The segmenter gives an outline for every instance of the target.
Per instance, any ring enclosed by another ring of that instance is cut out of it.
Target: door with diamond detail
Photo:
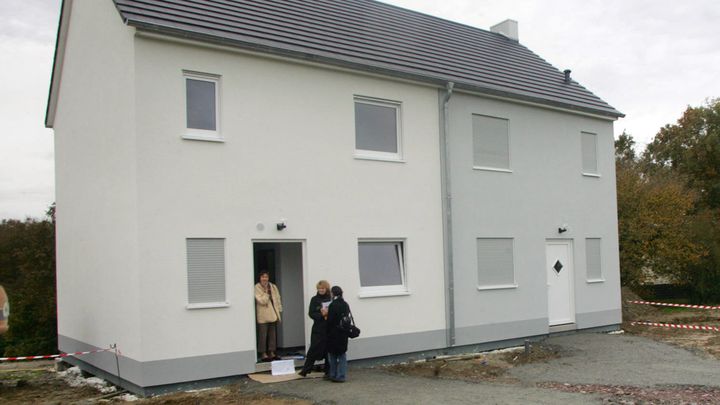
[[[546,269],[548,292],[548,314],[550,326],[575,323],[574,297],[574,270],[572,252],[572,241],[547,241],[546,246]]]

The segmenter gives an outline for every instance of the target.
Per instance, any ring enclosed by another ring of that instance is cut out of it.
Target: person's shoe
[[[300,375],[302,377],[306,377],[308,373],[306,371],[302,370],[299,373],[298,371],[298,375]]]
[[[337,383],[344,383],[345,381],[346,380],[335,379],[331,379],[332,382]]]

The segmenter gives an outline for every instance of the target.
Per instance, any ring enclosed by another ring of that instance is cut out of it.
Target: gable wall
[[[66,3],[66,12],[71,12],[67,44],[60,85],[57,114],[54,125],[57,220],[57,291],[59,348],[68,352],[107,347],[114,342],[127,357],[139,358],[141,337],[137,257],[137,217],[135,169],[133,30],[123,25],[111,1],[76,0]],[[116,370],[115,358],[109,352],[84,356],[83,360],[102,368]],[[135,367],[123,359],[120,367]]]

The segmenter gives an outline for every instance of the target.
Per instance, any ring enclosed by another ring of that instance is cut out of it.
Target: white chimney
[[[515,41],[519,41],[518,28],[518,22],[514,20],[508,19],[491,27],[489,31],[501,34]]]

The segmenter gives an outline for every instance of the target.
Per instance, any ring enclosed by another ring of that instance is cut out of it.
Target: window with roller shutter
[[[203,304],[226,303],[225,270],[225,239],[219,238],[186,238],[187,255],[188,304]]]
[[[478,289],[489,289],[512,288],[516,288],[514,273],[514,239],[510,238],[479,238],[476,240],[477,252],[477,261]]]

